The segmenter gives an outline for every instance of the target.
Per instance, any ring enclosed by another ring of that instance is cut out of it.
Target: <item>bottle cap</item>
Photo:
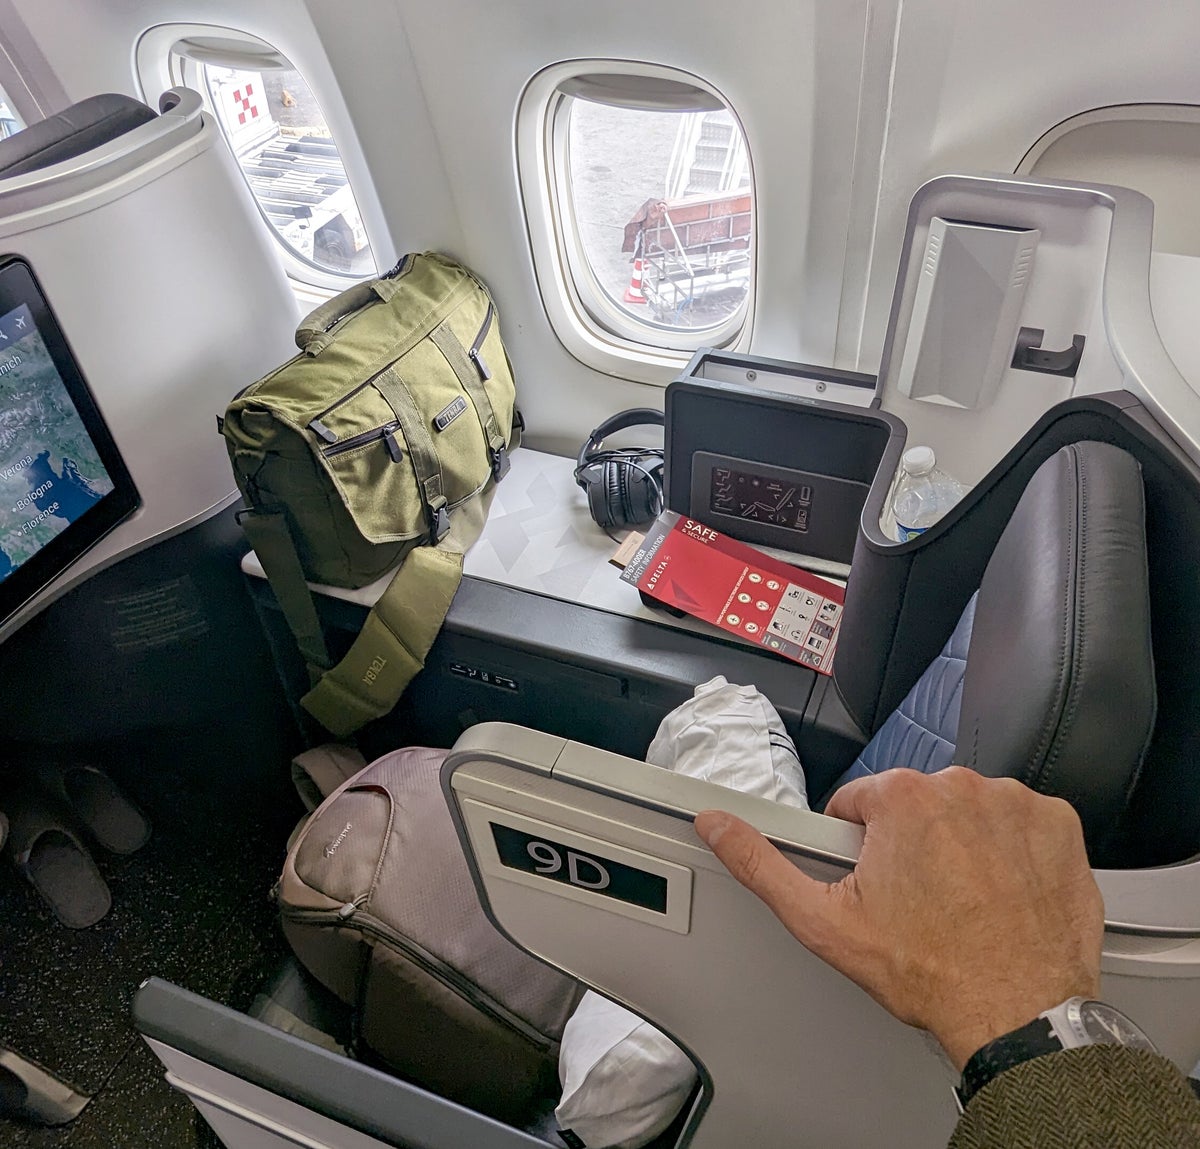
[[[927,474],[935,467],[936,461],[934,451],[929,446],[915,446],[905,451],[902,457],[902,467],[908,474],[916,476]]]

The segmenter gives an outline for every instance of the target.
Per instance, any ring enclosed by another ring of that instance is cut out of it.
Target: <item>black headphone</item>
[[[663,412],[642,408],[618,413],[597,427],[580,449],[574,475],[577,484],[587,492],[589,507],[593,519],[602,529],[630,527],[653,519],[664,507],[663,487],[664,453],[660,448],[633,447],[602,450],[603,441],[609,436],[633,426],[665,426]]]

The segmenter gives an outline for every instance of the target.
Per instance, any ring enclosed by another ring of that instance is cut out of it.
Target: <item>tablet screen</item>
[[[78,367],[26,263],[18,260],[0,266],[0,619],[9,616],[137,506],[137,494]]]

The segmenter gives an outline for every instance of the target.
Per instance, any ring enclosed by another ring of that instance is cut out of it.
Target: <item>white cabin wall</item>
[[[1069,116],[1106,104],[1147,101],[1200,103],[1200,72],[1191,66],[1189,47],[1200,41],[1200,4],[1187,0],[1131,5],[1125,1],[1013,0],[1003,5],[945,0],[845,0],[839,4],[748,0],[734,8],[722,0],[617,0],[601,5],[562,4],[560,0],[446,0],[429,6],[401,0],[113,0],[85,6],[75,0],[0,0],[0,35],[43,102],[75,100],[105,89],[135,93],[133,49],[140,32],[157,23],[194,21],[239,27],[274,43],[301,69],[319,98],[345,157],[381,264],[408,248],[443,248],[472,264],[492,286],[500,303],[534,445],[567,452],[606,415],[625,406],[662,404],[659,388],[607,377],[569,356],[550,328],[538,296],[516,176],[514,133],[517,104],[528,79],[553,62],[591,58],[642,59],[696,73],[723,93],[743,121],[754,164],[758,231],[755,318],[749,346],[759,354],[875,370],[879,363],[909,199],[924,180],[949,171],[1012,171],[1040,134]]]
[[[85,7],[74,0],[0,0],[20,26],[0,25],[0,37],[17,47],[25,34],[35,42],[51,74],[33,79],[65,93],[60,106],[106,90],[140,96],[133,55],[140,35],[153,25],[191,22],[231,27],[262,37],[283,52],[307,80],[336,139],[381,268],[412,247],[454,248],[461,243],[461,231],[402,26],[391,0],[355,0],[355,4],[336,4],[313,0],[113,0]],[[147,91],[144,97],[153,104],[159,92]]]
[[[393,251],[377,256],[381,271],[410,249],[455,251],[462,243],[462,228],[425,98],[407,37],[393,0],[356,0],[352,3],[331,3],[326,0],[308,0],[306,6],[355,130],[377,195],[393,238]]]
[[[179,21],[230,25],[260,36],[282,50],[310,81],[339,143],[381,263],[395,250],[445,248],[476,268],[497,294],[530,422],[530,443],[566,452],[610,412],[631,405],[662,405],[661,389],[607,377],[571,358],[552,333],[537,294],[515,173],[514,121],[518,100],[531,75],[557,61],[596,57],[644,59],[696,73],[722,92],[743,120],[754,164],[759,228],[756,310],[750,348],[760,354],[828,363],[833,360],[842,269],[847,251],[851,179],[869,0],[839,2],[751,0],[733,8],[721,0],[628,0],[588,6],[549,0],[451,0],[431,5],[382,0],[337,4],[319,0],[115,0],[85,7],[71,0],[1,0],[19,23],[4,37],[13,45],[24,30],[44,55],[48,91],[56,81],[70,101],[107,89],[136,94],[132,60],[137,37],[150,25]],[[359,176],[364,171],[374,180],[374,197]]]
[[[0,0],[0,82],[13,108],[27,124],[43,117],[47,109],[55,109],[68,105],[70,101],[57,76],[49,67],[40,49],[20,19],[13,0]]]
[[[854,245],[843,290],[844,314],[838,342],[838,361],[869,372],[878,369],[909,202],[918,185],[936,175],[953,172],[1012,172],[1033,143],[1054,124],[1093,107],[1132,102],[1175,102],[1200,104],[1200,72],[1194,65],[1194,48],[1200,41],[1200,5],[1193,0],[1159,0],[1138,5],[1122,0],[1097,0],[1085,5],[1065,0],[1010,0],[1006,4],[949,3],[944,0],[904,0],[883,6],[899,12],[894,75],[878,174],[877,216],[869,229],[859,215],[852,221]],[[854,300],[866,301],[860,320],[854,316]]]
[[[628,405],[662,405],[658,387],[605,378],[572,358],[556,340],[540,304],[515,177],[515,114],[529,78],[553,62],[606,58],[644,60],[692,72],[717,88],[742,120],[754,167],[758,232],[755,317],[751,349],[761,354],[829,363],[833,353],[839,285],[846,244],[849,193],[866,5],[862,0],[837,4],[751,0],[733,7],[720,0],[659,0],[655,3],[562,4],[559,0],[512,0],[505,4],[447,0],[435,5],[400,5],[464,227],[463,258],[484,273],[499,299],[534,443],[566,452],[606,415]]]

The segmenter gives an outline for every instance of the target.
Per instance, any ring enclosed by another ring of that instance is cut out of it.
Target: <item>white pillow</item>
[[[667,1037],[638,1015],[588,990],[565,1027],[558,1060],[563,1096],[554,1114],[568,1144],[593,1149],[641,1149],[670,1125],[694,1089],[698,1078],[690,1058]],[[808,809],[805,780],[795,748],[774,706],[754,687],[731,685],[721,675],[697,687],[693,697],[665,717],[645,757],[651,764],[791,806]]]
[[[805,779],[795,746],[773,704],[753,686],[730,685],[722,675],[696,687],[693,698],[665,716],[646,754],[646,762],[738,791],[808,810]]]
[[[592,991],[586,992],[565,1027],[559,1061],[564,1096],[554,1112],[560,1129],[575,1135],[566,1139],[569,1145],[582,1143],[587,1149],[640,1149],[666,1129],[689,1097],[697,1079],[693,1063],[669,1038],[638,1016]]]

